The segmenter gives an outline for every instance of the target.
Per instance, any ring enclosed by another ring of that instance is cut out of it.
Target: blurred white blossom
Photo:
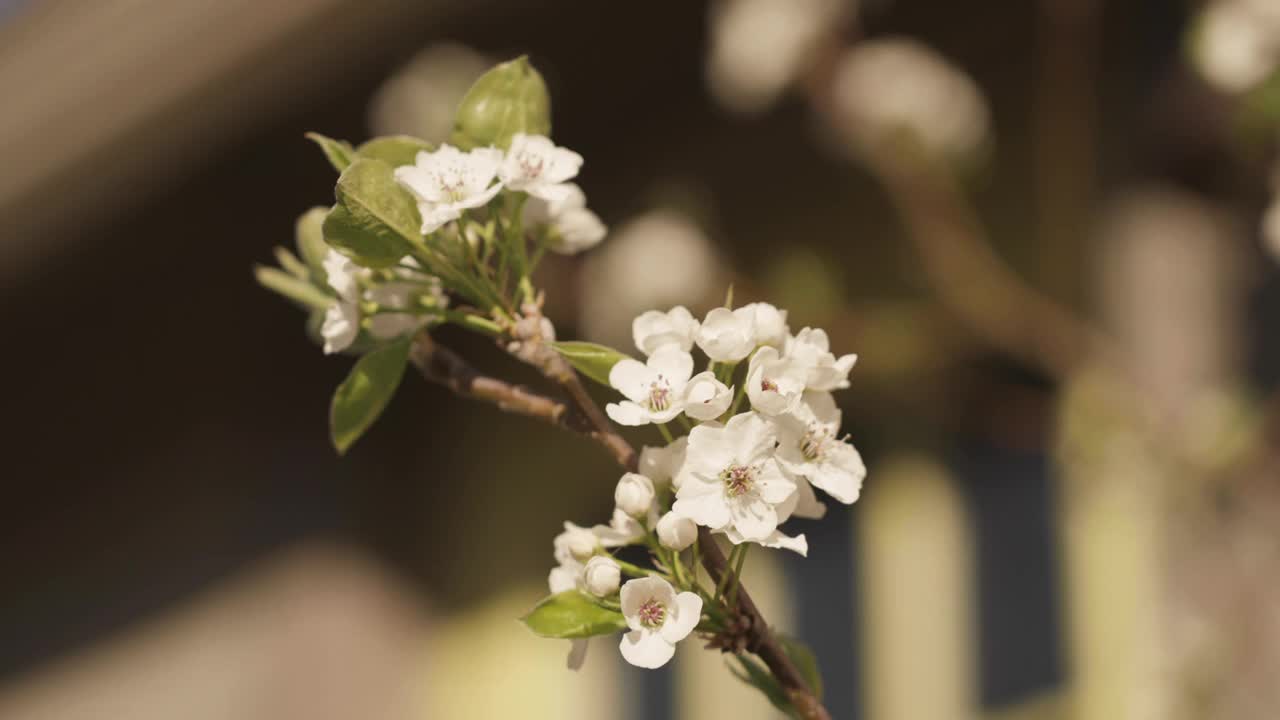
[[[839,30],[843,19],[853,16],[857,3],[852,0],[722,0],[711,5],[710,42],[706,71],[711,91],[723,105],[736,112],[757,112],[767,108],[808,69],[823,41]]]
[[[972,79],[933,50],[913,40],[888,38],[862,42],[847,51],[838,62],[833,79],[832,96],[841,129],[856,146],[876,145],[903,133],[912,136],[926,151],[945,157],[961,157],[971,154],[982,145],[988,134],[989,114],[985,99]]]
[[[1214,86],[1220,90],[1231,93],[1244,92],[1256,86],[1275,70],[1280,61],[1280,4],[1270,0],[1215,0],[1204,8],[1192,40],[1192,57],[1201,74]]]
[[[607,233],[607,228],[597,215],[586,207],[586,197],[580,187],[573,183],[564,183],[553,202],[534,196],[529,199],[525,207],[523,222],[528,226],[548,224],[550,228],[546,246],[555,253],[567,255],[576,254],[598,245]]]

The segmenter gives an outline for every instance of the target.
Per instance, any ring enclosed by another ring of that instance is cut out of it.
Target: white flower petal
[[[692,632],[699,622],[703,603],[702,599],[696,594],[689,592],[681,592],[676,596],[674,606],[669,609],[669,615],[660,630],[660,634],[665,640],[673,645],[686,637]]]
[[[687,481],[681,487],[680,495],[672,505],[673,511],[690,519],[696,523],[714,529],[718,529],[728,525],[732,518],[730,510],[720,490],[698,494],[684,494],[687,488],[693,487],[695,483]]]
[[[639,405],[630,401],[623,401],[619,403],[607,403],[605,410],[610,419],[621,425],[630,426],[639,426],[649,424],[651,420],[649,413]]]
[[[635,403],[643,402],[647,397],[651,383],[656,379],[656,373],[643,363],[630,358],[626,358],[614,364],[609,375],[610,385]]]
[[[748,494],[732,499],[728,504],[732,524],[746,540],[758,541],[768,537],[777,527],[778,522],[776,510],[773,506],[758,497]]]
[[[649,358],[647,366],[653,374],[662,376],[669,384],[672,390],[678,393],[686,384],[692,375],[693,361],[691,354],[673,345],[667,345],[656,350]]]
[[[621,654],[628,663],[642,668],[655,669],[664,665],[674,656],[675,646],[663,639],[659,633],[648,630],[634,630],[624,635],[620,643]]]

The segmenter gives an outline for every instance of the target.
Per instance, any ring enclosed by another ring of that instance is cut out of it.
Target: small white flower
[[[742,539],[757,541],[770,537],[785,516],[784,504],[790,502],[798,489],[795,482],[784,474],[773,457],[777,439],[774,427],[753,411],[736,415],[724,427],[710,422],[694,428],[690,433],[686,460],[681,472],[682,479],[673,510],[713,530],[724,531],[732,527]]]
[[[554,204],[565,198],[567,181],[576,176],[583,162],[582,156],[566,148],[557,146],[546,136],[518,133],[512,137],[511,143],[499,171],[500,180],[509,190],[522,191]]]
[[[614,495],[616,507],[632,517],[646,517],[655,502],[655,490],[653,482],[646,476],[636,473],[627,473],[622,476],[615,489]]]
[[[617,562],[608,556],[598,555],[589,560],[583,570],[583,583],[587,591],[599,597],[606,597],[618,592],[621,577],[621,571]]]
[[[620,508],[615,508],[609,524],[593,526],[591,530],[602,547],[619,547],[638,543],[644,540],[647,533],[646,526],[652,526],[657,520],[657,510],[652,506],[642,520],[628,514]]]
[[[322,261],[327,283],[341,299],[350,302],[355,302],[359,295],[359,275],[361,268],[346,256],[330,248]]]
[[[791,414],[777,418],[779,445],[777,460],[788,472],[805,479],[814,486],[823,490],[842,503],[849,504],[858,499],[866,471],[862,458],[853,446],[837,437],[842,415],[829,392],[806,392],[802,403]]]
[[[763,346],[772,346],[782,350],[789,336],[789,328],[787,324],[787,312],[767,303],[759,302],[746,305],[741,308],[744,314],[749,312],[753,318],[753,325],[757,344]]]
[[[566,182],[562,196],[553,203],[534,197],[525,206],[523,223],[527,226],[550,224],[550,232],[547,239],[547,247],[554,252],[565,255],[577,254],[600,243],[607,233],[607,228],[597,215],[586,207],[585,193],[575,184]]]
[[[728,409],[733,399],[733,389],[726,386],[716,378],[711,371],[704,371],[690,379],[685,389],[685,402],[684,411],[688,416],[701,421],[714,420]]]
[[[665,447],[656,447],[646,446],[642,448],[639,458],[639,472],[648,477],[659,487],[671,485],[678,490],[678,485],[672,484],[684,462],[688,439],[687,436],[681,436]]]
[[[684,306],[677,306],[665,313],[655,310],[650,310],[635,318],[632,324],[632,332],[635,345],[646,355],[650,355],[658,349],[667,345],[675,345],[686,352],[691,350],[700,324]]]
[[[668,512],[658,521],[656,529],[659,542],[666,548],[677,551],[682,551],[692,545],[697,536],[696,524],[688,518],[674,512]]]
[[[653,423],[666,423],[678,416],[683,409],[684,389],[692,373],[693,360],[690,354],[675,346],[666,346],[656,351],[645,364],[628,357],[615,364],[609,375],[610,385],[629,399],[606,405],[606,411],[610,418],[622,425],[635,426]]]
[[[581,565],[594,555],[596,551],[601,545],[600,538],[591,530],[566,521],[564,525],[564,531],[557,535],[553,541],[555,559],[563,566],[575,562]]]
[[[678,592],[665,580],[656,576],[630,580],[622,587],[620,595],[622,611],[631,631],[625,634],[620,644],[621,653],[626,661],[633,665],[653,669],[666,664],[674,655],[676,643],[688,636],[698,624],[702,609],[702,599],[692,592]]]
[[[754,312],[742,307],[734,311],[721,307],[712,310],[703,320],[696,336],[697,345],[713,360],[719,362],[736,362],[746,357],[756,347]]]
[[[806,369],[787,359],[782,358],[773,346],[765,346],[756,351],[750,360],[746,382],[748,396],[754,409],[768,415],[775,415],[788,412],[797,406],[805,389]]]
[[[336,300],[326,310],[321,328],[321,334],[325,341],[323,350],[326,355],[340,352],[350,347],[359,333],[360,321],[359,309],[356,304],[342,300]]]
[[[502,188],[502,184],[493,182],[503,161],[502,152],[495,148],[477,148],[465,153],[455,147],[445,144],[433,152],[419,151],[414,165],[395,168],[395,178],[415,195],[422,218],[421,233],[431,233],[447,223],[460,217],[463,210],[485,206]]]
[[[824,330],[806,327],[788,341],[784,357],[798,367],[804,370],[804,381],[807,389],[827,391],[849,387],[848,376],[857,359],[856,354],[847,354],[837,359],[829,350],[829,339]]]

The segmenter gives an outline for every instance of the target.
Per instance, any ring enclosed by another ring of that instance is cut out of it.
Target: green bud
[[[313,278],[325,283],[326,275],[322,265],[328,251],[328,246],[323,237],[322,226],[324,219],[328,212],[329,208],[317,206],[310,209],[299,217],[295,225],[295,237],[297,250],[303,261],[309,269]]]
[[[525,55],[511,61],[497,65],[479,78],[465,95],[457,110],[451,142],[463,149],[492,145],[504,148],[508,147],[512,136],[518,133],[550,135],[550,101],[548,91],[541,75],[530,65]]]

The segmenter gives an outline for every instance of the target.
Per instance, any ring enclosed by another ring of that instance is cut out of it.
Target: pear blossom
[[[743,308],[732,310],[723,307],[713,309],[704,319],[695,338],[698,345],[712,360],[719,362],[738,362],[747,356],[756,346],[754,311]]]
[[[653,482],[647,477],[641,474],[629,472],[623,475],[616,487],[614,496],[616,507],[632,517],[642,517],[648,514],[655,500],[655,490]]]
[[[635,426],[653,423],[666,423],[678,416],[684,408],[684,389],[692,373],[693,360],[691,354],[675,346],[666,346],[657,350],[645,363],[629,358],[618,361],[610,371],[609,380],[611,386],[628,398],[620,403],[610,403],[605,407],[610,418],[622,425]]]
[[[734,416],[724,426],[706,422],[690,431],[686,461],[681,471],[682,479],[672,510],[718,532],[733,528],[742,540],[760,541],[770,537],[781,521],[779,508],[792,499],[797,490],[796,483],[784,473],[774,458],[777,436],[773,426],[755,412],[748,412]]]
[[[359,275],[361,268],[348,257],[329,247],[321,263],[326,281],[340,299],[350,302],[355,302],[359,295]]]
[[[782,358],[773,346],[763,346],[753,354],[749,363],[746,384],[748,397],[755,411],[771,416],[791,411],[800,401],[805,388],[806,368],[788,359]]]
[[[716,419],[728,409],[733,399],[733,389],[720,382],[711,371],[705,371],[693,377],[686,386],[684,412],[690,417],[703,421]]]
[[[696,524],[690,519],[675,512],[668,512],[659,519],[656,528],[657,536],[663,547],[679,552],[691,546],[696,539],[697,535]]]
[[[341,300],[337,300],[326,309],[321,327],[321,335],[324,340],[323,350],[325,354],[331,354],[343,351],[352,345],[359,332],[360,322],[359,307],[355,304]]]
[[[802,403],[790,414],[777,418],[778,436],[780,443],[777,453],[778,461],[786,471],[797,477],[803,478],[814,486],[823,490],[840,502],[850,504],[857,500],[867,471],[860,455],[852,445],[837,437],[841,420],[841,414],[831,394],[826,392],[806,392]]]
[[[446,143],[434,151],[422,151],[417,154],[414,164],[395,168],[395,178],[415,196],[422,219],[421,233],[427,234],[460,217],[464,210],[485,206],[502,188],[502,184],[494,181],[503,162],[503,152],[493,147],[477,148],[466,153]]]
[[[600,538],[591,530],[566,521],[564,525],[564,530],[553,539],[554,558],[563,566],[575,562],[579,565],[584,564],[601,546]]]
[[[674,655],[676,643],[688,636],[695,628],[700,620],[703,600],[692,592],[678,592],[666,580],[656,577],[631,579],[621,587],[620,596],[622,612],[631,630],[623,636],[620,645],[621,654],[629,664],[652,669],[665,665]]]
[[[753,319],[753,325],[757,344],[763,346],[772,346],[780,349],[784,347],[789,335],[789,329],[787,323],[787,311],[779,309],[771,304],[762,302],[756,302],[743,306],[740,310],[745,314],[750,314]]]
[[[583,162],[582,156],[566,148],[557,146],[546,136],[517,133],[512,137],[510,146],[498,172],[500,180],[509,190],[522,191],[551,203],[563,200],[568,192],[567,181],[576,176]]]
[[[829,339],[824,330],[806,327],[788,341],[784,357],[792,363],[804,371],[804,383],[808,389],[829,391],[849,387],[848,376],[857,360],[857,354],[848,354],[837,358],[829,351]]]
[[[618,591],[621,578],[621,571],[617,562],[610,557],[602,555],[598,555],[590,559],[583,570],[583,583],[587,591],[599,597],[607,597]]]
[[[688,439],[687,436],[681,436],[668,445],[663,447],[644,446],[641,450],[638,463],[640,473],[651,479],[657,488],[671,485],[678,490],[678,485],[673,484],[684,462]]]
[[[643,518],[630,515],[620,508],[615,507],[613,514],[608,525],[594,525],[591,531],[602,547],[619,547],[638,543],[643,541],[647,533],[646,527],[653,525],[657,519],[657,510],[652,505]]]
[[[635,318],[632,324],[633,338],[636,346],[647,356],[666,345],[676,345],[686,352],[691,350],[700,324],[684,306],[677,306],[665,313],[655,310],[648,311]]]
[[[576,254],[599,244],[607,232],[607,228],[597,215],[586,207],[586,198],[580,187],[572,183],[565,183],[560,197],[551,202],[532,196],[525,206],[523,221],[526,226],[550,225],[550,231],[547,237],[547,247],[555,253],[567,255]]]

